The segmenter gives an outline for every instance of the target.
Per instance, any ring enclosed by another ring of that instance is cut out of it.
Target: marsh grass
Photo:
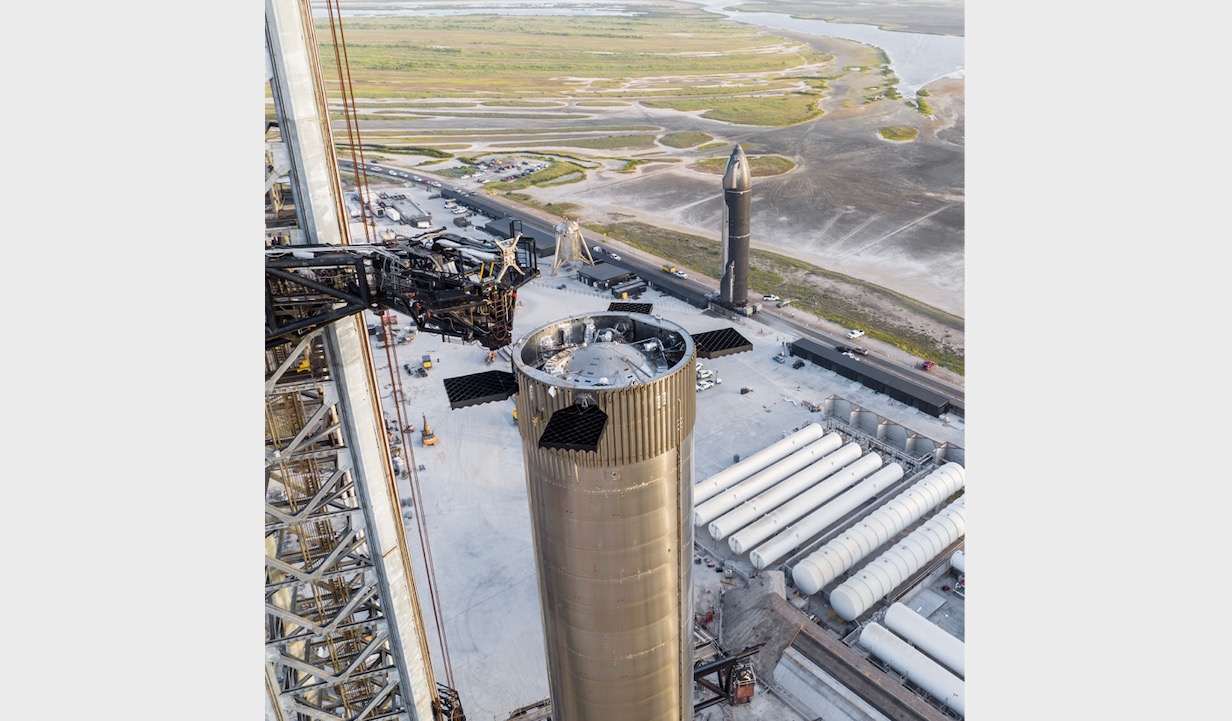
[[[686,148],[701,145],[713,140],[713,136],[701,131],[681,131],[666,134],[660,137],[658,143],[676,148]]]
[[[777,175],[785,173],[796,167],[795,162],[780,156],[753,156],[748,158],[752,177],[761,177]],[[690,169],[713,174],[721,174],[725,172],[728,157],[716,157],[699,161],[688,166]]]
[[[766,126],[786,126],[802,123],[821,116],[825,112],[816,106],[820,96],[809,94],[794,94],[785,96],[765,96],[730,98],[687,99],[677,100],[645,100],[641,103],[648,107],[690,111],[705,110],[701,117],[738,124]]]

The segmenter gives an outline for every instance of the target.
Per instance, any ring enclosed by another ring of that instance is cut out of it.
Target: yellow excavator
[[[422,415],[422,423],[421,438],[424,446],[432,446],[436,445],[437,441],[435,434],[432,433],[426,420],[426,415]]]

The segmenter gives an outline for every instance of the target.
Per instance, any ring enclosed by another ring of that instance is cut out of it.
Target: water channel
[[[733,21],[769,29],[786,30],[824,37],[847,39],[879,48],[885,53],[899,81],[899,93],[909,97],[923,86],[942,77],[963,75],[966,43],[963,37],[884,30],[875,26],[796,18],[781,13],[763,12],[752,13],[727,10],[732,0],[696,3],[705,11],[723,16]],[[342,17],[389,17],[412,16],[435,17],[486,14],[520,16],[613,16],[632,17],[644,15],[643,8],[654,6],[653,2],[599,0],[595,2],[528,2],[524,0],[497,0],[453,5],[409,1],[375,2],[348,3],[342,6]],[[327,18],[325,8],[314,2],[314,17]]]
[[[824,37],[831,37],[851,40],[879,48],[884,51],[899,81],[898,90],[903,95],[909,97],[926,84],[943,77],[962,75],[965,59],[965,41],[964,37],[882,30],[876,26],[844,23],[834,23],[817,19],[802,19],[779,13],[762,12],[756,13],[731,11],[724,8],[731,5],[731,0],[725,0],[716,3],[702,4],[702,10],[724,16],[734,21],[771,29],[786,30]]]

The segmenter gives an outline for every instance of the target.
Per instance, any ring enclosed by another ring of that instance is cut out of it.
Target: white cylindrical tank
[[[901,479],[904,471],[899,464],[893,463],[877,471],[841,496],[830,501],[834,493],[806,499],[812,490],[798,499],[801,503],[798,507],[795,500],[729,538],[729,546],[739,554],[773,535],[775,539],[750,553],[750,560],[761,565],[757,568],[765,568],[787,552],[823,530],[839,518],[874,496],[879,491]],[[847,484],[840,486],[839,491],[866,476],[868,470],[855,475],[855,471],[864,471],[854,464],[849,468],[853,471]],[[834,478],[847,476],[848,468]]]
[[[808,518],[786,526],[802,516],[810,516],[825,502],[882,466],[881,455],[869,454],[840,471],[826,482],[822,492],[809,491],[803,499],[798,498],[772,514],[773,518],[765,518],[758,521],[754,532],[750,532],[749,537],[760,535],[764,539],[771,539],[749,553],[749,560],[763,568],[767,567],[822,529],[813,527]],[[747,550],[757,542],[745,540],[744,531],[740,531],[739,547]]]
[[[888,608],[883,619],[886,627],[959,676],[965,678],[965,646],[963,642],[904,604],[897,602]]]
[[[821,459],[841,446],[843,439],[836,433],[830,433],[762,471],[721,492],[704,503],[694,505],[694,524],[701,527],[763,491]]]
[[[697,505],[709,499],[722,490],[768,467],[823,436],[825,430],[817,423],[810,423],[803,428],[781,440],[698,483],[694,489],[694,503]]]
[[[948,463],[935,470],[843,533],[797,563],[792,572],[796,587],[804,594],[813,594],[851,568],[874,550],[884,544],[909,525],[937,506],[945,499],[965,485],[965,470],[958,463]]]
[[[965,682],[878,624],[870,623],[862,631],[858,643],[899,673],[956,712],[965,716]]]
[[[710,523],[709,532],[714,539],[721,540],[731,533],[745,526],[804,492],[812,492],[813,486],[861,457],[861,446],[857,443],[851,442],[749,500]]]
[[[832,591],[829,596],[830,605],[843,619],[854,620],[928,563],[939,556],[949,546],[963,537],[965,530],[965,499],[961,497],[927,521],[901,541],[871,561]]]
[[[952,567],[961,574],[965,574],[965,556],[963,551],[959,550],[954,553],[951,558],[950,561]]]

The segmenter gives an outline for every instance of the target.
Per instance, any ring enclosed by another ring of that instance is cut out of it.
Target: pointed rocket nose
[[[728,190],[749,190],[751,186],[751,175],[748,161],[741,146],[737,144],[731,154],[723,178],[723,189]]]

